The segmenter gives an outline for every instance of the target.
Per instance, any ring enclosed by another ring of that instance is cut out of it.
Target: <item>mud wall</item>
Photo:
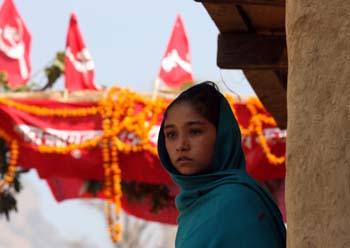
[[[287,0],[286,7],[286,22],[289,65],[287,100],[288,116],[286,199],[288,230],[287,244],[289,248],[315,247],[320,248],[350,247],[350,1],[338,0]]]

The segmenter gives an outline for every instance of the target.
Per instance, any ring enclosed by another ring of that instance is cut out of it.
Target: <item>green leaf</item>
[[[3,192],[1,193],[0,194],[0,214],[4,214],[8,222],[9,220],[9,213],[12,211],[16,211],[17,213],[17,202],[16,200],[11,193],[7,192]]]
[[[104,185],[103,181],[95,180],[85,180],[83,183],[82,187],[80,188],[79,195],[81,195],[87,192],[95,196],[100,192],[103,190]]]
[[[19,179],[19,175],[16,175],[14,178],[13,184],[12,184],[16,192],[19,193],[22,189],[22,185]]]

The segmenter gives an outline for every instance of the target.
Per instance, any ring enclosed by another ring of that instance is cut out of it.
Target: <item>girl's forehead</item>
[[[166,116],[165,121],[166,122],[183,121],[197,119],[203,119],[203,118],[200,114],[197,110],[195,110],[197,109],[190,104],[185,102],[181,103],[183,102],[176,104],[169,109]]]
[[[185,102],[179,102],[181,103],[177,103],[171,107],[168,111],[167,115],[177,115],[182,114],[180,115],[188,114],[192,114],[199,115],[198,111],[189,103]]]

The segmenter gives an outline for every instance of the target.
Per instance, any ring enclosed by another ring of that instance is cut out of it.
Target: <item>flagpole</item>
[[[63,102],[67,102],[68,100],[69,93],[66,87],[63,91]]]
[[[160,81],[159,77],[157,77],[154,83],[154,87],[152,96],[152,100],[155,100],[157,96],[158,91],[159,89]]]

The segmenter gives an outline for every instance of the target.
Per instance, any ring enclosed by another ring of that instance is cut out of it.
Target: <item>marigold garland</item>
[[[44,116],[51,116],[68,117],[72,116],[73,117],[79,117],[84,116],[93,115],[97,114],[98,110],[96,107],[86,107],[75,109],[68,109],[62,108],[58,109],[54,109],[29,105],[14,101],[10,99],[4,98],[0,98],[0,104],[3,104],[7,106],[12,107],[21,111],[35,115]]]
[[[278,157],[272,153],[265,136],[263,132],[263,126],[264,124],[272,126],[277,126],[276,122],[272,117],[265,114],[258,113],[260,112],[258,111],[265,112],[264,106],[262,104],[257,98],[249,98],[247,102],[246,101],[246,106],[249,111],[251,115],[251,119],[250,119],[248,127],[246,128],[239,124],[240,129],[243,136],[247,136],[251,135],[255,133],[258,137],[259,142],[265,155],[270,163],[274,165],[279,165],[285,163],[285,155]],[[234,107],[234,99],[229,95],[225,95],[230,104],[234,114],[238,119],[238,116]]]
[[[88,149],[93,148],[101,144],[102,148],[103,165],[105,174],[105,194],[107,198],[105,211],[109,225],[109,229],[112,240],[116,242],[120,239],[121,231],[121,226],[119,221],[119,217],[121,210],[121,199],[122,195],[121,186],[121,171],[119,165],[118,156],[119,152],[126,153],[142,151],[147,151],[157,156],[157,148],[149,143],[149,137],[150,129],[157,124],[162,117],[162,114],[169,103],[166,99],[149,100],[127,89],[121,89],[118,87],[113,87],[108,92],[106,97],[100,99],[97,107],[89,107],[74,109],[52,109],[24,104],[8,99],[0,98],[0,103],[34,115],[46,116],[77,117],[100,114],[102,119],[103,134],[99,137],[84,142],[80,144],[69,144],[63,147],[55,147],[43,145],[39,146],[39,151],[43,153],[57,153],[62,154],[71,152],[78,149]],[[256,134],[259,142],[269,162],[274,165],[278,165],[285,162],[285,156],[278,157],[272,153],[266,138],[263,133],[263,125],[276,126],[276,123],[272,117],[260,112],[265,112],[263,105],[257,98],[251,98],[245,103],[251,115],[248,127],[240,126],[241,133],[245,136]],[[0,137],[2,137],[10,144],[11,152],[11,157],[7,174],[4,178],[4,182],[0,182],[0,191],[6,183],[9,184],[13,181],[18,154],[18,146],[17,141],[11,139],[7,134],[0,130]],[[120,135],[124,132],[128,134],[133,134],[135,143],[120,139]],[[231,106],[233,113],[237,116],[234,106],[234,98],[230,95],[225,95]]]
[[[102,148],[103,165],[105,172],[105,192],[107,199],[105,209],[110,235],[112,240],[116,242],[120,240],[121,232],[122,231],[120,221],[119,223],[121,208],[121,199],[122,195],[121,186],[121,171],[119,167],[118,158],[118,150],[115,143],[116,135],[112,137],[103,137]],[[107,98],[107,101],[103,100],[99,103],[101,107],[99,108],[103,121],[103,127],[104,133],[112,133],[114,129],[118,129],[118,124],[120,116],[118,112],[112,109],[116,106],[111,105],[113,91],[111,90]],[[124,100],[117,98],[116,102]]]
[[[121,171],[119,166],[118,155],[119,152],[129,153],[143,150],[147,150],[156,155],[156,149],[149,145],[148,137],[151,127],[157,124],[161,114],[167,105],[164,100],[150,101],[126,89],[121,91],[119,88],[111,88],[106,98],[99,100],[99,109],[103,122],[103,134],[101,138],[102,142],[102,148],[103,164],[105,172],[105,192],[107,199],[105,210],[109,227],[110,236],[115,243],[120,239],[121,231],[121,226],[119,222],[119,217],[121,210],[121,199],[122,195],[121,184]],[[137,144],[130,144],[119,139],[119,136],[123,131],[134,134],[139,140]],[[136,114],[137,104],[145,106]],[[73,149],[69,145],[66,150]]]
[[[39,146],[39,151],[46,153],[66,153],[78,149],[88,149],[96,146],[101,142],[103,138],[110,138],[119,134],[120,129],[134,134],[141,139],[138,145],[131,145],[117,140],[118,150],[127,153],[139,151],[143,150],[148,151],[155,155],[157,154],[156,148],[148,143],[148,135],[150,128],[156,124],[161,114],[169,103],[163,99],[151,101],[127,89],[122,90],[120,87],[114,87],[109,90],[106,98],[101,99],[99,103],[99,107],[91,107],[75,109],[52,109],[28,105],[16,102],[10,99],[0,98],[0,103],[32,114],[46,116],[77,117],[92,115],[104,112],[109,116],[115,115],[124,116],[124,119],[119,122],[119,128],[113,128],[106,130],[103,136],[90,140],[84,142],[80,144],[70,144],[65,147],[52,147],[43,145]],[[241,132],[243,136],[248,136],[254,133],[257,134],[259,142],[268,160],[271,164],[278,165],[285,162],[285,156],[278,157],[272,154],[262,130],[264,124],[276,126],[274,119],[270,116],[259,114],[259,110],[264,110],[262,103],[256,98],[251,98],[247,101],[246,105],[252,117],[247,128],[240,125]],[[234,100],[232,96],[227,94],[226,97],[230,104],[235,115],[237,116],[234,106]],[[135,115],[135,104],[140,104],[144,105],[144,109]],[[114,101],[120,98],[120,101]]]
[[[4,139],[7,144],[9,144],[10,156],[10,158],[8,164],[8,168],[6,173],[3,178],[0,182],[0,193],[4,188],[6,186],[10,187],[9,186],[13,183],[16,171],[17,160],[19,152],[18,151],[18,142],[10,137],[6,132],[1,129],[0,130],[0,138]]]

